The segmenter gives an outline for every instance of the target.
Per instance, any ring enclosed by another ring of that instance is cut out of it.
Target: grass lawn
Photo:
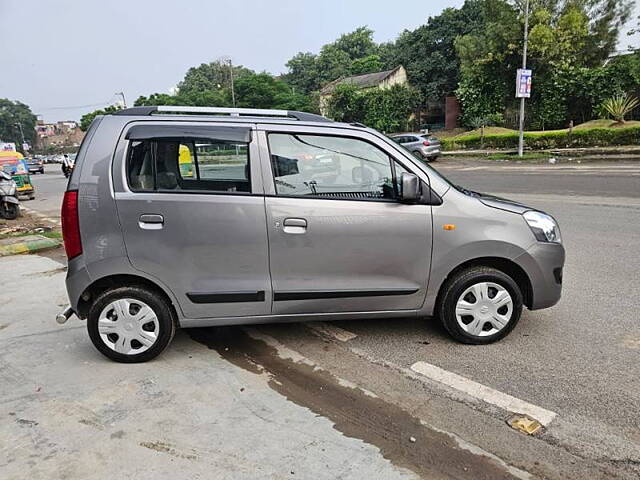
[[[596,128],[624,128],[640,126],[640,121],[628,121],[623,124],[620,124],[613,120],[607,119],[601,119],[597,120],[594,120],[575,126],[573,130],[584,130]],[[435,135],[443,138],[456,139],[463,138],[468,136],[481,135],[481,129],[478,129],[462,132],[458,129],[453,131],[454,135],[447,135],[443,132],[439,132]],[[490,135],[502,134],[517,133],[517,130],[499,127],[485,127],[484,132],[485,136]],[[527,131],[527,133],[541,133],[545,132],[549,133],[554,132],[568,132],[570,129],[566,129],[537,131]]]

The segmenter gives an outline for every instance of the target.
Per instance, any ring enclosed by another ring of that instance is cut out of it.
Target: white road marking
[[[511,412],[515,413],[524,414],[540,422],[543,426],[547,426],[554,420],[557,415],[556,413],[524,401],[461,376],[425,362],[420,361],[415,363],[411,366],[411,370],[433,380],[485,402]]]
[[[357,337],[357,335],[339,327],[323,322],[311,322],[306,324],[313,332],[318,334],[322,336],[326,336],[334,338],[342,342],[347,342]]]

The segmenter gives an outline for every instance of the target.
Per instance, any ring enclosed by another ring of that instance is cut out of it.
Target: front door
[[[176,296],[186,318],[200,318],[261,315],[270,313],[271,299],[264,200],[257,152],[250,127],[229,125],[183,126],[174,122],[166,125],[140,125],[130,128],[126,135],[128,144],[124,168],[128,187],[115,195],[128,257],[134,267],[168,286]]]
[[[425,298],[431,255],[431,210],[429,205],[404,204],[399,201],[397,179],[405,167],[364,132],[348,137],[337,134],[317,134],[286,130],[283,126],[279,131],[272,130],[261,133],[263,163],[265,187],[272,182],[273,194],[266,197],[266,205],[273,293],[273,313],[280,314],[355,312],[414,310],[420,308]]]

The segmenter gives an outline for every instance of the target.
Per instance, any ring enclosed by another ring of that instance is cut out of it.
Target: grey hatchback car
[[[392,140],[401,145],[417,157],[426,161],[435,161],[441,154],[441,143],[438,138],[428,134],[403,133],[405,134],[396,134],[389,136]]]
[[[287,111],[168,106],[164,107],[134,107],[96,118],[84,138],[65,194],[62,209],[63,237],[69,262],[66,284],[71,305],[56,317],[61,324],[74,314],[87,321],[88,333],[97,350],[117,362],[140,362],[154,358],[167,347],[177,328],[293,321],[418,317],[438,317],[454,339],[470,344],[487,344],[508,335],[519,320],[524,305],[531,310],[547,308],[559,302],[565,253],[556,221],[547,214],[510,201],[476,193],[454,185],[385,136],[361,125],[337,123],[313,114]]]

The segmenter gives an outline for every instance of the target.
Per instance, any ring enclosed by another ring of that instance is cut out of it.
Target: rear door
[[[404,204],[399,201],[396,180],[408,167],[385,148],[386,143],[366,132],[323,128],[319,129],[265,125],[260,134],[265,188],[272,282],[274,294],[273,312],[279,314],[390,311],[410,311],[420,308],[425,297],[431,256],[432,235],[430,206],[422,204]]]
[[[132,125],[124,134],[125,145],[121,172],[124,190],[116,193],[118,211],[128,256],[134,267],[168,286],[177,297],[186,318],[200,318],[261,315],[270,313],[271,297],[263,189],[253,128],[244,124],[197,124],[146,122]]]

